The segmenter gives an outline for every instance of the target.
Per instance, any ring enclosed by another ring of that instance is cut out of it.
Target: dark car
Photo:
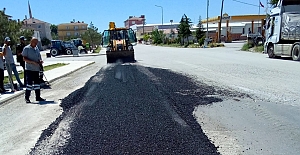
[[[66,54],[68,55],[72,55],[74,50],[78,50],[76,46],[71,42],[65,42],[61,40],[53,40],[52,39],[51,44],[50,52],[52,56],[62,55]]]

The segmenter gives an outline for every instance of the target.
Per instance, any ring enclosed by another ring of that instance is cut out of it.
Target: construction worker
[[[26,76],[25,65],[25,61],[23,59],[22,52],[24,48],[26,45],[25,43],[26,39],[24,36],[22,36],[18,39],[20,39],[20,44],[18,44],[16,50],[17,58],[17,62],[19,62],[23,69],[24,77],[24,84],[26,87]]]
[[[20,87],[24,87],[24,86],[21,81],[19,77],[18,70],[17,72],[16,66],[14,60],[12,51],[10,47],[10,38],[8,37],[6,37],[4,41],[3,52],[3,56],[4,54],[7,70],[9,75],[11,76],[11,75],[13,71],[14,75],[20,86]]]
[[[26,76],[27,84],[25,94],[25,99],[26,103],[31,103],[30,99],[30,95],[32,90],[35,90],[36,100],[37,101],[45,101],[45,99],[41,98],[40,85],[40,79],[39,75],[40,71],[40,64],[43,64],[42,58],[41,57],[40,52],[37,46],[38,42],[38,39],[36,38],[32,38],[29,45],[25,46],[22,53],[23,58],[25,62],[25,67],[27,78]]]

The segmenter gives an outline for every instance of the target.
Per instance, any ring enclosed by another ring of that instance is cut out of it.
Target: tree
[[[100,45],[102,38],[102,36],[100,32],[98,32],[98,28],[94,26],[92,22],[91,22],[87,30],[87,31],[80,37],[84,40],[89,43],[93,46],[94,45]]]
[[[184,14],[181,19],[180,22],[179,26],[178,27],[178,37],[182,40],[184,40],[180,43],[182,44],[186,43],[184,41],[185,38],[188,42],[187,45],[189,45],[189,42],[188,37],[191,36],[192,33],[190,29],[191,25],[190,24],[192,23],[190,18],[186,17],[188,16]]]
[[[146,34],[143,36],[143,40],[146,41],[148,41],[150,39],[150,35]]]
[[[197,26],[199,28],[196,29],[195,36],[198,42],[199,42],[200,39],[204,37],[202,36],[205,36],[205,32],[203,31],[203,27],[201,19],[201,16],[199,16],[199,20]]]
[[[164,31],[158,31],[160,30],[156,29],[152,32],[152,37],[154,45],[155,44],[160,44],[164,43],[164,42],[166,35],[162,32]]]
[[[51,29],[51,33],[55,34],[56,36],[58,33],[58,26],[53,24],[51,24],[50,29]]]
[[[52,42],[47,38],[46,37],[42,38],[41,42],[42,44],[42,46],[48,45]]]
[[[270,3],[273,7],[276,6],[279,0],[270,0]]]
[[[24,36],[29,42],[31,40],[33,35],[34,35],[34,31],[32,30],[24,29],[20,29],[22,30],[18,32],[17,35],[18,36]]]
[[[17,45],[15,44],[18,42],[19,38],[18,34],[20,31],[22,24],[23,23],[16,21],[18,20],[13,20],[5,14],[5,9],[2,10],[4,11],[0,11],[0,42],[2,45],[5,37],[10,37],[11,41],[11,45]],[[12,46],[13,48],[14,51],[14,47]]]

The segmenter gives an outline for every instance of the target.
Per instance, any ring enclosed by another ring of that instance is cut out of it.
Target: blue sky
[[[193,22],[197,22],[200,15],[204,20],[206,17],[206,4],[207,0],[146,0],[101,0],[34,0],[30,0],[31,9],[34,17],[52,24],[67,23],[74,19],[77,21],[83,21],[87,23],[93,22],[96,27],[101,31],[108,28],[108,25],[110,21],[116,22],[116,26],[120,27],[124,26],[124,22],[130,15],[135,16],[145,15],[146,19],[146,23],[152,24],[155,23],[161,23],[161,8],[155,7],[155,5],[163,6],[164,12],[164,22],[168,22],[172,19],[176,22],[178,22],[183,14],[186,14]],[[1,0],[1,6],[6,8],[6,13],[10,15],[15,19],[24,19],[26,14],[28,18],[28,0],[6,0],[8,1]],[[254,14],[258,14],[259,10],[257,7],[240,3],[235,0],[224,0],[224,11],[230,15]],[[210,0],[209,13],[209,17],[220,16],[221,0]],[[236,0],[248,3],[258,5],[259,0]],[[265,6],[267,0],[262,0],[262,2]],[[261,9],[261,14],[264,14],[264,9]]]

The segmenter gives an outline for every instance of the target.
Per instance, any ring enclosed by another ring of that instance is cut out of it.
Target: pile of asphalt
[[[61,104],[64,110],[63,114],[44,131],[36,145],[29,154],[196,154],[211,155],[218,154],[217,149],[206,136],[192,114],[196,106],[201,105],[206,105],[223,101],[220,97],[214,95],[225,96],[231,96],[235,94],[228,91],[217,90],[213,87],[200,82],[196,82],[190,77],[162,69],[151,68],[135,65],[126,64],[124,65],[117,65],[102,69],[86,83],[84,87],[74,92],[64,99]],[[66,119],[71,120],[68,127],[62,127],[62,123]],[[66,143],[62,143],[65,139]]]

